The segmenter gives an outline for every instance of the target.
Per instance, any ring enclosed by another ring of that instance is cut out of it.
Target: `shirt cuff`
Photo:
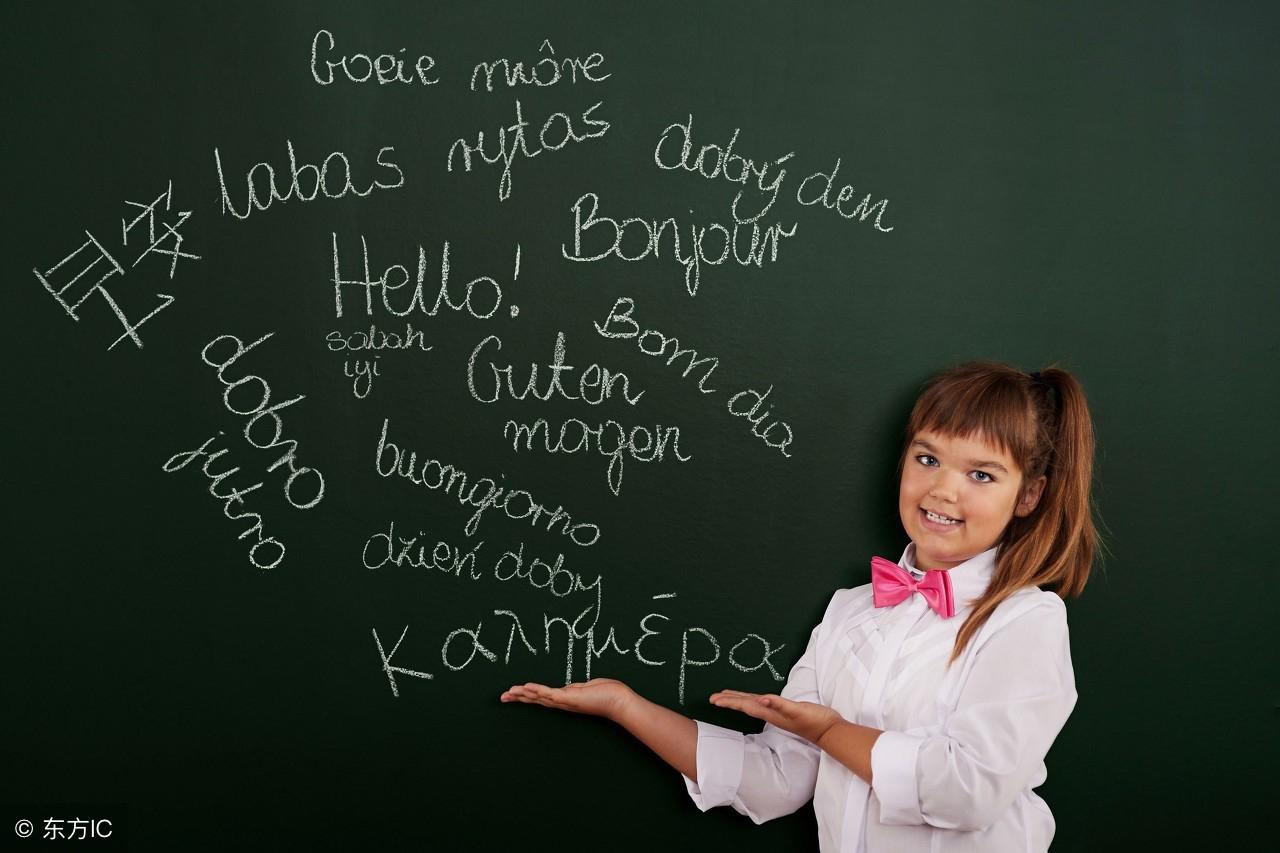
[[[925,738],[892,731],[884,731],[877,739],[871,750],[872,788],[880,803],[880,823],[891,825],[919,825],[924,823],[920,807],[916,769],[917,755]]]
[[[698,728],[696,759],[697,783],[682,774],[689,794],[699,810],[706,811],[713,807],[732,804],[741,782],[746,737],[740,732],[695,720]]]

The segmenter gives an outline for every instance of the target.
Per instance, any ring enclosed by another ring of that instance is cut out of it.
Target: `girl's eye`
[[[926,467],[938,467],[938,462],[937,457],[932,456],[931,453],[916,453],[915,457],[915,461]],[[984,471],[970,471],[969,476],[979,483],[996,483],[996,478]]]

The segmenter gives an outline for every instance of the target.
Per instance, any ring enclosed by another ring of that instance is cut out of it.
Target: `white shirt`
[[[837,591],[780,693],[788,699],[826,704],[849,721],[883,730],[871,753],[872,786],[810,742],[768,724],[760,734],[748,735],[699,721],[696,760],[699,783],[682,776],[699,810],[727,804],[758,823],[795,811],[813,798],[822,853],[1041,853],[1048,850],[1056,826],[1046,803],[1032,791],[1048,776],[1043,759],[1076,703],[1065,607],[1058,595],[1027,586],[1001,603],[947,672],[946,667],[958,630],[991,579],[997,549],[993,548],[951,569],[955,616],[944,620],[917,593],[892,607],[874,608],[871,584]],[[914,545],[908,545],[898,565],[914,570]]]

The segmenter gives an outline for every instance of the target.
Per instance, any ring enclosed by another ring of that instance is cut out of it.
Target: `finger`
[[[753,698],[726,696],[713,701],[714,705],[747,714],[758,719],[763,719],[771,722],[776,716],[772,709],[767,706],[762,705]]]
[[[754,703],[732,709],[738,711],[754,719],[769,723],[785,728],[782,724],[783,719],[766,707]]]
[[[727,703],[744,704],[757,702],[759,698],[756,694],[752,694],[734,691],[722,691],[711,695],[708,700],[714,703]]]
[[[757,694],[749,693],[741,691],[731,690],[723,690],[713,694],[710,698],[713,701],[718,698],[728,698],[751,699],[756,698]]]
[[[529,684],[525,686],[525,691],[534,698],[540,701],[549,701],[559,699],[567,688],[555,688],[540,684]]]
[[[516,693],[521,693],[525,695],[536,695],[541,691],[549,689],[546,685],[533,682],[513,685],[509,690]]]
[[[522,687],[516,686],[501,694],[500,699],[505,702],[537,703],[538,699],[535,695],[526,690]]]
[[[530,682],[523,685],[514,685],[502,694],[500,698],[506,701],[518,701],[526,703],[544,703],[552,694],[553,689],[540,684]]]
[[[532,690],[544,686],[537,683],[531,682],[520,684],[514,684],[504,693],[510,693],[515,694],[522,693],[526,693]]]
[[[525,693],[531,697],[531,701],[544,706],[567,711],[578,711],[582,710],[577,694],[586,689],[586,685],[579,683],[572,683],[560,689],[539,684],[525,684]]]
[[[570,706],[549,695],[537,693],[518,688],[503,695],[512,697],[508,700],[526,704],[539,705],[560,710],[573,710]]]

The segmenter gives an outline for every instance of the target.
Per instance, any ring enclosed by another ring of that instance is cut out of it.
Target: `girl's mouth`
[[[927,529],[937,531],[950,531],[962,525],[962,521],[935,514],[921,508],[920,512],[923,522]]]

